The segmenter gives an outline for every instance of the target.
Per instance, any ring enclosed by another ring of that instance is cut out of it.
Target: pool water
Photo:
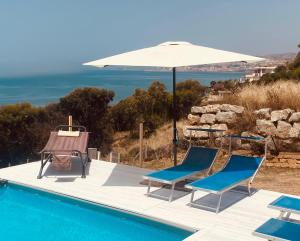
[[[192,232],[137,216],[105,207],[71,198],[42,191],[10,183],[0,184],[0,240],[7,241],[110,241],[125,241],[129,240],[142,241],[173,241],[182,240],[192,234]]]

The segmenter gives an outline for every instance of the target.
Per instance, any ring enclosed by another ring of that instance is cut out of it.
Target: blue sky
[[[190,0],[186,1],[178,0],[118,0],[111,0],[107,1],[95,0],[0,0],[0,76],[6,76],[69,72],[78,71],[82,69],[81,63],[87,61],[126,51],[158,44],[165,41],[174,40],[188,41],[197,44],[250,54],[259,55],[297,51],[297,45],[300,41],[300,0]]]

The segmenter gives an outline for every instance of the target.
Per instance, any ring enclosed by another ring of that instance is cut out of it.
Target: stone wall
[[[198,106],[194,106],[191,108],[191,112],[188,116],[188,125],[185,125],[183,131],[185,136],[189,138],[190,134],[194,138],[204,138],[202,139],[208,138],[208,134],[204,132],[200,132],[194,131],[191,132],[186,129],[191,126],[195,126],[203,128],[207,128],[218,129],[229,131],[229,126],[237,121],[238,117],[242,115],[244,111],[244,107],[226,104],[212,104],[214,105]]]
[[[292,152],[282,152],[277,156],[268,156],[267,160],[265,161],[264,165],[270,167],[289,168],[299,168],[300,170],[300,153]]]
[[[269,108],[265,108],[254,111],[252,116],[255,120],[256,126],[237,134],[268,137],[269,149],[275,150],[277,146],[278,151],[289,151],[290,155],[284,154],[269,159],[266,163],[267,166],[284,167],[300,168],[300,152],[300,139],[300,112],[296,112],[292,109],[272,110]],[[239,125],[238,121],[243,121],[243,116],[245,109],[245,107],[227,104],[211,104],[213,105],[199,106],[193,106],[190,113],[187,118],[187,123],[184,127],[183,132],[185,137],[189,138],[190,136],[195,139],[208,140],[208,132],[190,131],[186,129],[191,126],[203,128],[221,129],[226,131],[228,133],[237,133],[238,131],[233,127]],[[251,149],[251,143],[246,143],[241,142],[237,144],[239,149]],[[275,145],[271,140],[272,135]],[[287,156],[291,156],[294,158],[287,158]],[[293,154],[290,152],[296,152]],[[296,156],[299,159],[295,159]]]

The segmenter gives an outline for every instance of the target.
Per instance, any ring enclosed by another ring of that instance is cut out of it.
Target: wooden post
[[[146,160],[148,157],[148,146],[146,141],[145,148],[145,156],[144,156]]]
[[[72,131],[72,126],[71,128],[72,124],[72,117],[70,114],[68,119],[69,121],[68,126],[69,124],[69,131]]]
[[[143,165],[143,123],[140,123],[139,128],[139,162],[141,168]]]

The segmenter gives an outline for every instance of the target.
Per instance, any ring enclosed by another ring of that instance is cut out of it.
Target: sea
[[[83,87],[94,87],[107,89],[115,91],[115,95],[113,104],[133,94],[134,90],[137,88],[147,89],[153,80],[157,80],[165,84],[167,89],[171,91],[172,85],[172,73],[169,71],[155,71],[100,69],[100,70],[87,70],[76,73],[53,74],[17,77],[0,77],[0,105],[13,104],[23,102],[28,102],[36,106],[43,106],[49,103],[53,103],[58,102],[60,98],[66,95],[76,88]],[[177,72],[176,78],[178,82],[190,79],[196,80],[205,86],[209,86],[210,82],[216,80],[240,79],[245,74],[242,72],[190,72],[185,71],[181,72]]]

